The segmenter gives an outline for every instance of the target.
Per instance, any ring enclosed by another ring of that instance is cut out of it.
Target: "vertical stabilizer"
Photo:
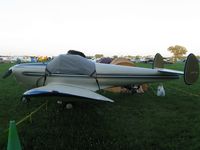
[[[190,85],[197,81],[199,77],[199,64],[198,60],[195,56],[194,54],[189,54],[187,58],[184,70],[184,80],[186,84]]]
[[[154,58],[153,67],[152,65],[153,70],[155,68],[164,68],[164,64],[163,57],[158,53],[157,53]]]

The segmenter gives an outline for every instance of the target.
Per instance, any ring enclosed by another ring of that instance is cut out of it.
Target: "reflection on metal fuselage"
[[[180,78],[179,77],[178,75],[171,75],[163,74],[159,72],[155,69],[142,68],[136,67],[121,66],[117,65],[106,64],[102,64],[96,63],[96,73],[97,77],[96,78],[84,75],[80,75],[58,74],[52,74],[46,78],[45,84],[51,83],[51,82],[68,85],[74,86],[87,89],[94,91],[98,90],[99,88],[97,84],[96,80],[97,78],[100,88],[103,89],[109,87],[122,85],[137,84],[152,82],[159,82],[167,80],[176,79]],[[27,64],[21,64],[13,66],[12,69],[14,75],[18,82],[23,84],[24,85],[28,88],[33,88],[38,86],[42,86],[44,83],[44,78],[46,66],[46,64],[42,63],[29,63]]]

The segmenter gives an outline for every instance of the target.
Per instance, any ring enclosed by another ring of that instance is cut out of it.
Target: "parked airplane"
[[[162,56],[157,53],[154,59],[153,68],[132,67],[126,66],[122,66],[110,64],[105,64],[95,63],[87,59],[82,55],[72,54],[66,54],[58,56],[48,63],[30,63],[18,64],[10,68],[2,77],[5,78],[12,74],[14,75],[18,82],[25,85],[30,89],[22,94],[23,98],[28,98],[36,96],[46,96],[50,95],[69,96],[73,96],[91,99],[95,100],[112,102],[114,101],[95,92],[109,87],[117,86],[136,85],[144,84],[142,83],[161,82],[171,80],[179,79],[180,76],[184,75],[184,80],[186,84],[190,85],[194,83],[198,80],[199,74],[199,62],[193,54],[188,55],[184,71],[185,72],[167,69],[164,69],[164,64]]]

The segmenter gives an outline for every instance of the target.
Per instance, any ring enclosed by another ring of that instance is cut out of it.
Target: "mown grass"
[[[5,150],[7,142],[7,133],[3,132],[8,126],[9,120],[14,120],[18,121],[47,100],[49,100],[47,112],[44,108],[32,117],[33,122],[26,121],[17,126],[23,149],[88,149],[122,149],[120,150],[128,149],[141,150],[139,149],[156,150],[172,150],[179,149],[183,150],[194,149],[200,149],[200,79],[194,86],[185,86],[182,79],[164,83],[166,93],[166,97],[157,97],[155,93],[158,84],[150,84],[149,89],[145,94],[117,94],[106,92],[100,92],[104,95],[115,100],[115,103],[103,103],[91,102],[75,103],[75,107],[69,111],[56,104],[56,100],[61,99],[56,97],[44,98],[33,98],[28,107],[20,102],[20,98],[25,89],[17,84],[13,77],[5,80],[0,79],[0,148]],[[183,64],[175,64],[165,66],[168,68],[183,70]],[[0,73],[6,70],[11,64],[0,64]],[[138,66],[149,67],[149,64],[138,64]],[[72,101],[75,98],[65,98]]]

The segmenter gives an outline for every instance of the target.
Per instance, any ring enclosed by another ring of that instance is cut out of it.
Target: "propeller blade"
[[[4,79],[11,75],[12,73],[12,69],[10,69],[4,73],[2,77]]]

